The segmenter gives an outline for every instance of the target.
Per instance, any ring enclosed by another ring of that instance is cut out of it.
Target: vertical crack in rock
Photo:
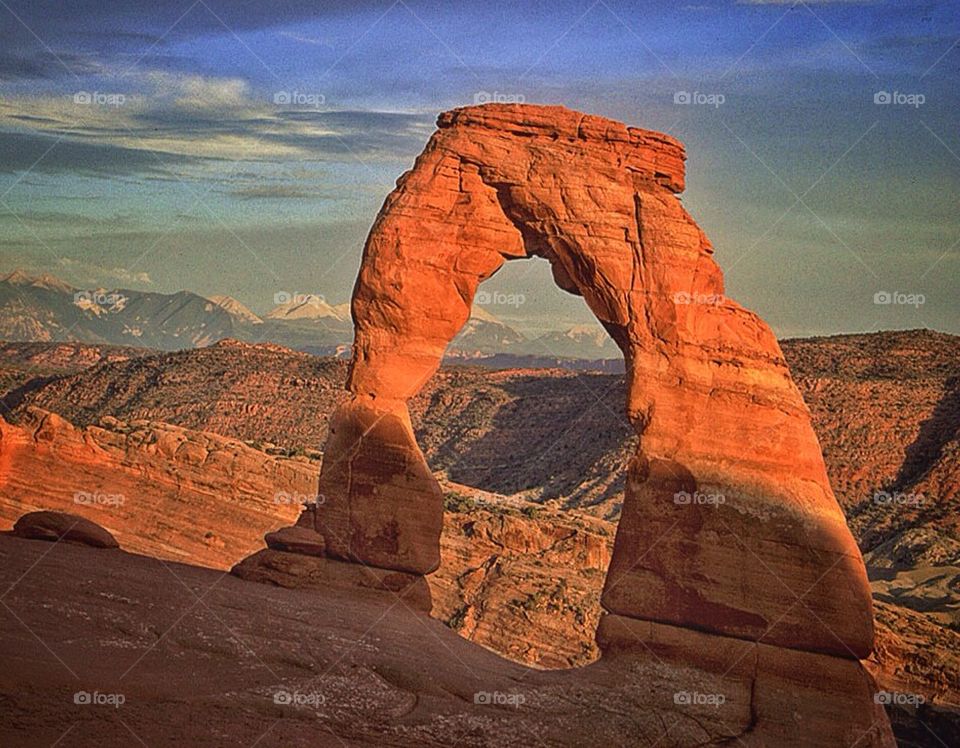
[[[650,279],[646,276],[646,250],[644,242],[644,237],[642,215],[642,196],[637,192],[634,196],[634,218],[636,230],[637,242],[637,256],[642,278],[646,284]],[[635,281],[632,287],[639,287]],[[649,289],[649,285],[644,287]]]

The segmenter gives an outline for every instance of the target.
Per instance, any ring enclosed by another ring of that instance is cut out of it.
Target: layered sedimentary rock
[[[147,431],[162,432],[172,427],[163,424],[137,425],[112,420],[111,429],[58,427],[76,434],[74,439],[33,440],[39,421],[22,406],[16,412],[25,420],[21,427],[0,425],[0,529],[10,528],[18,517],[33,508],[60,509],[109,525],[127,551],[226,569],[252,549],[262,546],[264,533],[291,521],[297,509],[273,502],[275,495],[315,492],[319,463],[312,462],[309,477],[284,484],[285,471],[275,471],[256,457],[235,461],[233,470],[203,470],[202,463],[187,469],[182,453],[168,458],[157,452]],[[599,614],[599,596],[615,525],[585,517],[579,510],[540,508],[530,518],[504,504],[504,497],[489,495],[490,504],[470,505],[469,497],[483,498],[475,489],[444,484],[445,491],[460,491],[464,503],[447,496],[440,569],[428,577],[435,617],[459,631],[460,635],[517,661],[550,668],[583,665],[597,658],[593,637]],[[566,467],[574,470],[587,452],[602,447],[596,429],[619,406],[614,394],[599,413],[577,421],[577,437],[554,446],[547,460],[523,462],[514,446],[528,445],[530,454],[538,455],[550,446],[551,424],[573,423],[577,415],[573,400],[583,401],[589,389],[601,393],[619,382],[614,378],[545,372],[442,370],[410,407],[424,453],[454,456],[451,447],[468,452],[458,457],[483,465],[498,464],[516,481],[536,479],[582,441],[582,451]],[[956,666],[960,635],[933,619],[950,606],[950,597],[943,597],[935,610],[925,598],[919,613],[904,609],[904,596],[877,606],[877,646],[867,665],[883,690],[924,695],[932,703],[958,703]],[[823,417],[837,413],[837,401],[845,413],[863,411],[872,397],[885,404],[899,402],[897,391],[856,390],[838,400],[839,381],[826,388],[806,375],[797,382]],[[207,349],[174,356],[161,370],[153,401],[174,409],[185,400],[179,382],[196,377],[196,369],[183,366],[217,351]],[[115,480],[137,488],[135,501],[119,516],[109,504],[77,504],[67,486],[90,486],[94,469],[108,495]],[[841,445],[852,444],[862,424],[843,421],[820,433],[831,469],[851,469]],[[267,535],[269,548],[310,555],[323,552],[323,537],[303,527]],[[271,429],[280,433],[304,408],[317,412],[309,400],[316,383],[299,374],[285,391],[289,401]],[[264,420],[244,421],[250,411],[233,403],[249,403],[256,393],[217,398],[217,406],[235,425],[253,429],[238,435],[252,437],[264,430]],[[74,445],[84,439],[99,442],[103,433],[124,434],[124,449],[104,451],[94,464]],[[217,368],[231,379],[236,366],[254,374],[265,366],[258,348],[249,348],[251,358],[218,360]],[[825,353],[800,371],[829,373],[838,361]],[[271,368],[295,372],[302,357],[290,351],[280,367],[271,358]],[[927,526],[949,537],[948,516],[939,516]],[[915,347],[891,364],[902,374],[905,360],[915,364]],[[210,436],[178,428],[187,440],[204,444]],[[891,434],[890,439],[909,446],[915,433]],[[824,698],[836,699],[836,683],[822,683]],[[124,412],[109,397],[98,412]],[[840,354],[838,380],[849,367],[849,355]],[[112,392],[120,390],[128,370],[123,368]],[[266,462],[295,463],[302,461],[272,456]],[[875,591],[901,582],[874,581]],[[478,424],[473,402],[489,420]],[[7,461],[4,445],[20,444]],[[59,397],[59,406],[77,407],[69,398]],[[917,715],[939,733],[929,714]],[[513,403],[503,398],[519,393],[526,399]],[[340,581],[358,578],[357,566]],[[798,344],[783,345],[788,358]],[[88,388],[102,392],[103,378]],[[271,487],[263,479],[269,474],[277,477]],[[832,341],[816,341],[828,352]],[[894,359],[887,350],[877,361]],[[304,433],[316,426],[303,420]],[[925,361],[916,367],[937,368]]]
[[[79,515],[108,529],[123,548],[165,559],[184,560],[220,569],[255,550],[264,532],[296,518],[302,506],[316,496],[317,464],[305,458],[283,458],[270,455],[232,439],[155,422],[125,422],[106,416],[99,425],[79,429],[58,415],[32,407],[22,413],[16,426],[0,419],[0,528],[10,528],[24,513],[33,510],[54,510]]]
[[[684,185],[684,148],[673,138],[557,107],[494,105],[446,112],[423,153],[387,199],[369,235],[351,304],[357,333],[347,388],[353,397],[332,416],[319,488],[325,499],[315,522],[330,556],[425,575],[438,566],[442,497],[415,441],[406,403],[436,370],[446,346],[467,320],[476,289],[509,259],[545,257],[559,287],[581,296],[623,351],[627,367],[626,413],[641,442],[627,469],[626,497],[602,602],[610,613],[851,658],[867,656],[873,639],[870,593],[862,560],[830,488],[808,414],[771,330],[754,314],[724,296],[723,281],[709,242],[677,198]]]
[[[125,551],[227,571],[266,542],[267,548],[237,564],[236,576],[292,588],[350,588],[383,589],[400,594],[411,609],[429,609],[464,637],[516,660],[544,667],[571,667],[597,659],[593,636],[599,613],[599,586],[609,560],[612,530],[606,522],[540,509],[536,518],[492,503],[475,503],[465,497],[465,506],[445,514],[441,571],[428,577],[429,590],[424,589],[424,577],[324,559],[324,538],[308,526],[282,527],[296,519],[301,503],[315,495],[319,469],[317,461],[269,455],[233,439],[156,422],[101,419],[101,425],[78,428],[63,418],[32,406],[21,411],[17,426],[0,419],[0,529],[31,537],[59,538],[63,523],[50,525],[46,515],[69,519],[64,527],[78,532],[100,525],[110,529]],[[555,568],[572,570],[558,580]]]

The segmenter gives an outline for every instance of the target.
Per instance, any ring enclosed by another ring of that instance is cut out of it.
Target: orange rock
[[[53,509],[85,518],[111,532],[123,548],[165,559],[186,560],[219,568],[256,550],[264,532],[295,521],[302,501],[316,495],[317,464],[301,458],[291,459],[268,455],[233,439],[156,422],[122,422],[112,418],[102,418],[102,425],[77,428],[60,416],[31,406],[14,426],[0,418],[0,527],[10,527],[24,512],[36,509]],[[205,461],[197,463],[200,454],[206,455]]]
[[[434,571],[439,565],[439,538],[442,527],[442,493],[416,443],[405,407],[394,413],[370,401],[355,399],[342,406],[331,419],[330,430],[319,485],[319,493],[323,500],[317,507],[318,529],[324,537],[327,553],[332,556],[382,567],[423,574]],[[349,513],[342,513],[347,506],[341,497],[341,486],[350,486]]]
[[[441,523],[439,490],[414,439],[406,403],[435,372],[447,345],[467,321],[476,288],[508,259],[538,256],[549,260],[558,286],[581,296],[623,351],[628,371],[627,414],[641,441],[629,468],[626,497],[602,603],[612,613],[852,658],[867,656],[873,640],[870,592],[861,557],[830,488],[809,415],[770,329],[755,315],[724,296],[722,273],[713,259],[710,243],[674,194],[683,189],[683,146],[672,138],[559,107],[488,105],[441,114],[438,131],[384,204],[368,238],[352,302],[356,333],[348,386],[352,397],[333,417],[319,487],[326,500],[315,515],[330,555],[405,572],[429,573],[436,567]]]
[[[600,621],[597,638],[607,654],[617,653],[619,661],[652,657],[678,678],[673,698],[680,711],[689,716],[700,710],[700,717],[710,718],[711,700],[742,706],[749,726],[736,739],[747,745],[863,745],[892,747],[896,745],[884,708],[875,698],[876,684],[860,663],[848,659],[739,640],[667,625],[607,614]],[[830,684],[830,696],[823,696],[824,684]]]
[[[434,618],[454,623],[462,636],[515,659],[542,667],[568,667],[593,661],[598,654],[594,640],[602,576],[609,562],[613,528],[604,521],[541,510],[539,519],[504,512],[502,507],[478,504],[465,512],[446,512],[441,548],[443,562],[437,573],[424,577],[371,568],[369,575],[357,565],[325,559],[330,563],[303,561],[304,557],[325,555],[324,537],[314,530],[313,503],[290,528],[301,501],[317,497],[318,462],[268,455],[229,438],[155,422],[136,426],[112,417],[101,418],[102,427],[77,428],[62,418],[32,406],[21,412],[21,424],[12,425],[0,418],[0,530],[9,530],[24,513],[39,508],[105,525],[127,551],[168,561],[188,562],[226,571],[265,544],[274,553],[240,565],[249,578],[287,586],[376,588],[378,577],[410,584],[409,606],[424,610],[432,603]],[[196,469],[181,462],[176,451],[160,446],[177,443],[205,445],[212,469]],[[32,437],[40,429],[50,438],[40,442]],[[567,571],[559,580],[553,570],[559,567]],[[77,488],[87,491],[77,503]]]
[[[281,528],[266,534],[264,538],[268,548],[307,555],[324,556],[325,547],[322,535],[308,528],[299,526]]]

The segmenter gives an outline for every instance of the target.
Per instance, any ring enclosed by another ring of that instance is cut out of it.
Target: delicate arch
[[[557,286],[581,295],[623,351],[627,369],[627,414],[641,441],[628,469],[625,500],[602,601],[610,615],[602,626],[601,645],[611,647],[624,630],[619,617],[659,622],[846,657],[866,657],[873,639],[870,592],[862,559],[831,491],[808,413],[770,329],[755,315],[723,296],[723,281],[707,238],[681,206],[684,151],[673,138],[557,107],[490,105],[447,112],[412,170],[401,177],[371,229],[351,302],[356,335],[348,385],[352,398],[333,415],[319,484],[325,501],[315,515],[328,555],[387,569],[426,575],[439,565],[442,495],[415,441],[406,403],[437,369],[447,345],[467,321],[477,286],[510,259],[538,255],[549,259]]]

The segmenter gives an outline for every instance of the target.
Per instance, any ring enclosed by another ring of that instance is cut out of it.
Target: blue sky
[[[493,97],[560,104],[673,134],[688,146],[688,187],[683,200],[715,244],[731,296],[760,312],[782,336],[925,326],[959,333],[960,120],[960,9],[952,2],[481,2],[193,2],[0,2],[0,270],[52,271],[77,285],[230,294],[260,313],[271,307],[275,292],[318,293],[335,303],[348,299],[365,235],[383,199],[429,137],[438,112]],[[512,263],[488,282],[493,290],[525,294],[525,305],[491,311],[530,332],[590,319],[582,301],[554,289],[544,262]],[[873,296],[884,291],[923,296],[922,304],[877,304]],[[889,92],[891,104],[874,103],[880,92]],[[703,103],[677,103],[678,92]]]

